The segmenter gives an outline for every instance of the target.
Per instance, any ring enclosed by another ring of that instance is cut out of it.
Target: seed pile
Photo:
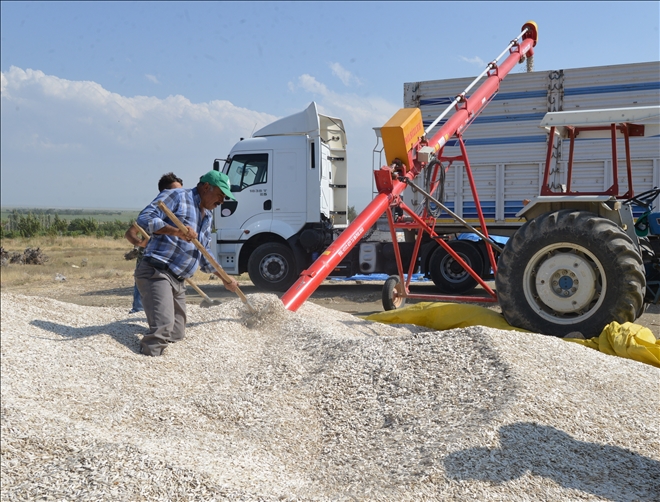
[[[385,326],[309,303],[294,313],[285,310],[275,295],[255,294],[248,298],[260,314],[252,317],[238,299],[207,310],[190,305],[186,340],[169,346],[160,359],[139,355],[139,338],[147,329],[143,315],[127,315],[124,309],[84,307],[48,299],[2,293],[2,360],[2,500],[372,500],[653,500],[660,492],[659,395],[660,370],[638,362],[610,356],[550,337],[477,327],[437,332],[409,325]]]

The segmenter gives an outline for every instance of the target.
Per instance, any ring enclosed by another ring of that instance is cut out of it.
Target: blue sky
[[[527,20],[535,20],[540,30],[533,69],[540,71],[660,60],[660,2],[55,2],[10,2],[1,2],[1,159],[1,202],[3,206],[109,208],[142,208],[155,196],[157,180],[164,172],[173,171],[190,187],[211,167],[214,158],[225,157],[234,142],[273,120],[305,109],[314,100],[323,113],[344,119],[348,137],[349,203],[360,209],[370,201],[374,127],[382,126],[403,103],[404,82],[475,76],[502,51]],[[526,71],[523,64],[513,71]]]

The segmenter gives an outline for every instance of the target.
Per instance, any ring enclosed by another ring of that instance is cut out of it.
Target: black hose
[[[444,203],[445,195],[445,170],[439,160],[434,159],[426,166],[425,186],[425,190],[434,198],[439,201]],[[434,204],[428,197],[425,202],[428,214],[429,214],[435,218],[439,218],[442,212],[442,208]],[[431,193],[431,185],[435,180],[432,179],[434,170],[436,165],[440,166],[438,179],[439,183],[435,190]]]

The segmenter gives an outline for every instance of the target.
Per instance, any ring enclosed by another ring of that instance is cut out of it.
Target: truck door
[[[276,149],[273,163],[276,167],[273,171],[273,217],[294,227],[300,227],[305,224],[307,213],[307,173],[305,169],[305,150],[293,148]]]
[[[272,176],[270,175],[272,158],[272,150],[258,152],[243,152],[232,157],[231,162],[226,164],[223,170],[229,177],[232,192],[237,201],[226,200],[222,205],[220,211],[220,221],[217,222],[219,241],[236,241],[244,239],[244,230],[259,231],[269,231],[272,221]]]

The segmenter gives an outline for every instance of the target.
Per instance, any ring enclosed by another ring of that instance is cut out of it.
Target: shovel
[[[201,303],[200,302],[200,307],[207,308],[213,306],[219,305],[222,303],[217,300],[213,300],[207,295],[190,279],[186,279],[187,283],[191,286],[201,295],[203,299]]]
[[[205,257],[210,264],[214,267],[224,282],[231,282],[231,278],[198,240],[195,237],[192,242]],[[187,234],[188,230],[181,222],[161,200],[158,204],[159,207],[181,231]],[[247,298],[237,286],[236,293],[252,313],[257,313],[256,309],[250,304]]]
[[[213,300],[204,293],[195,282],[191,279],[188,278],[184,280],[197,291],[203,299],[201,303],[200,302],[200,307],[208,308],[209,307],[219,305],[222,303],[217,300]],[[134,221],[133,225],[144,237],[148,241],[150,237],[149,234],[143,229]]]

